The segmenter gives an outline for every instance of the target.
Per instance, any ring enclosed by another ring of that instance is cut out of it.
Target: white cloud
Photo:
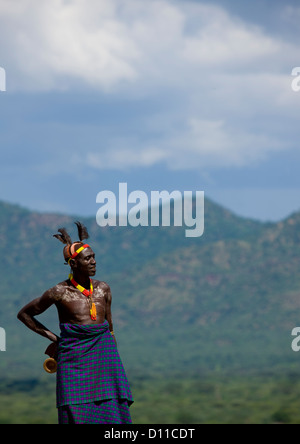
[[[138,50],[134,42],[129,36],[127,25],[116,17],[116,2],[105,0],[88,2],[80,0],[67,1],[55,0],[51,2],[30,0],[2,0],[0,8],[0,15],[1,35],[6,44],[6,58],[11,66],[12,86],[17,89],[46,90],[68,88],[68,83],[72,86],[72,79],[78,79],[89,85],[106,90],[116,83],[124,80],[131,81],[136,78],[137,74],[132,62],[138,55]]]
[[[108,167],[122,169],[133,166],[148,167],[164,161],[172,169],[185,168],[232,166],[238,167],[260,161],[273,152],[290,148],[283,137],[279,140],[274,133],[274,121],[284,125],[300,106],[291,90],[290,70],[300,62],[295,58],[298,51],[294,44],[268,34],[265,30],[234,17],[222,8],[205,3],[177,0],[51,0],[0,0],[0,39],[6,43],[0,65],[8,66],[9,85],[12,90],[50,91],[88,87],[100,92],[121,93],[129,100],[137,96],[153,97],[154,93],[167,103],[172,97],[172,106],[145,118],[144,123],[148,130],[146,137],[124,134],[122,126],[113,129],[118,132],[118,139],[110,130],[99,148],[96,126],[90,129],[89,141],[94,140],[84,151],[77,146],[76,134],[84,132],[85,128],[73,130],[75,158],[83,158],[87,165],[100,169]],[[63,128],[61,134],[67,139],[67,129]],[[153,135],[149,135],[152,124]]]
[[[124,82],[132,82],[140,88],[153,81],[161,86],[167,85],[175,81],[181,85],[191,78],[189,72],[198,66],[205,70],[220,67],[232,66],[233,70],[260,61],[265,68],[272,59],[281,58],[284,49],[288,49],[282,42],[264,34],[260,28],[247,25],[243,22],[232,17],[220,7],[186,1],[152,0],[147,1],[133,0],[53,0],[49,2],[42,0],[2,0],[0,6],[0,32],[1,40],[6,42],[5,60],[10,64],[11,78],[11,87],[19,89],[27,88],[48,90],[74,87],[72,80],[81,80],[83,83],[105,91],[114,89]]]
[[[252,134],[241,128],[233,128],[224,121],[211,121],[194,118],[188,122],[187,130],[180,136],[169,142],[169,151],[174,155],[169,157],[169,166],[173,169],[181,169],[183,166],[188,169],[193,168],[197,165],[201,167],[242,167],[265,159],[269,152],[273,152],[283,148],[276,140],[261,134]],[[177,156],[173,153],[176,149]],[[185,150],[181,150],[185,144]]]
[[[169,156],[165,150],[154,147],[147,147],[140,150],[136,147],[132,147],[118,148],[117,145],[114,150],[101,152],[89,152],[86,157],[86,163],[89,167],[101,170],[110,169],[125,170],[133,166],[136,167],[150,167],[166,159]]]
[[[98,170],[127,170],[133,167],[152,167],[161,163],[166,164],[170,170],[214,168],[238,168],[250,165],[266,160],[269,154],[285,150],[286,146],[274,136],[262,133],[252,133],[243,128],[235,128],[225,121],[217,120],[204,120],[194,116],[181,127],[162,137],[159,141],[151,140],[142,141],[137,138],[122,137],[107,141],[107,146],[100,150],[95,146],[88,146],[83,162],[90,168]],[[100,143],[105,146],[105,140]]]
[[[250,64],[258,60],[263,57],[269,57],[279,53],[282,48],[282,43],[277,41],[266,35],[263,32],[258,26],[248,25],[241,21],[228,15],[225,11],[219,8],[207,6],[202,6],[198,14],[202,16],[202,26],[191,36],[186,36],[184,44],[184,56],[187,61],[195,62],[210,66],[226,66],[233,64],[235,68]]]

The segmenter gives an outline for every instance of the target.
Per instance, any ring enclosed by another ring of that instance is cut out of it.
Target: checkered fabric
[[[124,400],[128,400],[128,405],[132,404],[133,400],[126,374],[113,338],[109,330],[109,325],[106,320],[103,324],[84,325],[66,324],[60,324],[61,332],[61,337],[59,343],[58,358],[57,381],[57,407],[85,404],[114,399]]]
[[[131,417],[127,400],[112,399],[107,401],[97,401],[93,403],[87,404],[64,406],[59,408],[58,411],[59,424],[132,424]]]

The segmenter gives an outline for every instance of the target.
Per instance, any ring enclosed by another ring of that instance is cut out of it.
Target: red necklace
[[[93,287],[91,279],[90,280],[90,290],[88,290],[83,287],[75,281],[72,274],[71,275],[70,273],[69,278],[71,282],[74,286],[76,288],[84,295],[89,298],[90,308],[90,315],[92,320],[95,321],[97,320],[97,313],[95,304],[93,301],[92,297],[93,291]]]

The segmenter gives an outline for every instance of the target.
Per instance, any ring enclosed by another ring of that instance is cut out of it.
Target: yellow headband
[[[68,264],[69,264],[71,260],[77,257],[84,249],[89,248],[91,247],[87,244],[86,244],[82,246],[77,250],[73,253],[73,254],[68,260]]]

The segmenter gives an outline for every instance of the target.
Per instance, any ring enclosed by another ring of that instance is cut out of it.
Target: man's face
[[[77,270],[90,276],[95,276],[96,272],[96,265],[95,254],[91,248],[89,247],[82,251],[75,260],[76,261],[76,265],[74,266],[78,269]]]

